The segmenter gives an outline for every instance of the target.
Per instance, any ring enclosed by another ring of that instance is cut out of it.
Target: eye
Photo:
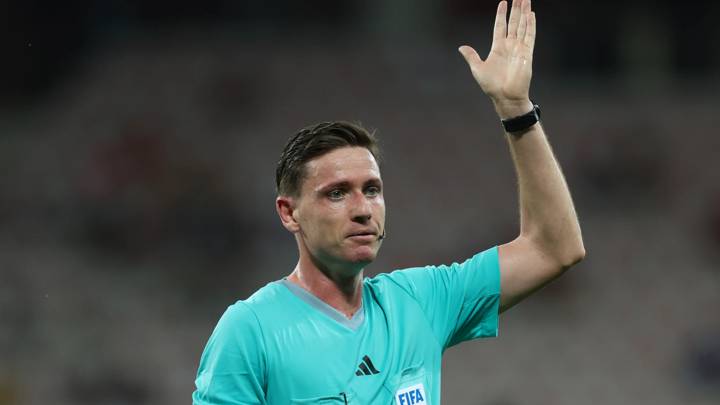
[[[371,197],[375,197],[379,195],[380,195],[381,191],[380,187],[376,186],[369,186],[371,187],[367,187],[365,191],[366,196]]]
[[[340,189],[332,189],[334,190],[330,190],[327,194],[327,197],[331,200],[336,200],[334,201],[341,200],[344,196],[344,191]]]

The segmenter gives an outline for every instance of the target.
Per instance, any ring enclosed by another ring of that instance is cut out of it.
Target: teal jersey
[[[221,318],[210,338],[201,358],[193,400],[194,405],[263,404],[374,404],[412,405],[440,403],[441,359],[445,349],[466,340],[497,336],[500,295],[500,280],[497,246],[458,264],[403,269],[363,280],[362,308],[349,320],[321,300],[287,280],[271,282],[247,299],[230,306]]]

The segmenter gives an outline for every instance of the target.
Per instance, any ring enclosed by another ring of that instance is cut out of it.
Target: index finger
[[[527,31],[525,35],[524,41],[525,45],[529,47],[531,50],[534,49],[535,40],[536,36],[536,23],[535,12],[531,12],[528,17],[527,26]]]

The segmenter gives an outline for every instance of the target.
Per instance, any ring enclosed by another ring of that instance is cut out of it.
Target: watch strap
[[[525,114],[515,117],[507,119],[501,120],[501,122],[506,132],[511,133],[522,131],[529,128],[535,124],[540,121],[541,113],[540,108],[538,104],[533,103],[533,109],[529,112]]]

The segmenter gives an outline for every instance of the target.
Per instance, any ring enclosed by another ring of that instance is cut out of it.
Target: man
[[[492,100],[506,130],[519,181],[521,228],[517,239],[477,254],[463,263],[401,270],[364,280],[363,268],[374,260],[385,236],[385,205],[374,137],[358,126],[343,122],[323,123],[297,133],[287,144],[277,168],[277,211],[284,227],[296,237],[299,253],[298,264],[287,278],[266,285],[246,300],[231,306],[220,320],[202,356],[193,399],[195,404],[440,404],[441,355],[447,347],[474,338],[496,336],[498,315],[553,279],[584,257],[584,249],[570,194],[538,120],[538,109],[528,100],[535,33],[535,17],[528,0],[516,0],[506,23],[507,3],[502,0],[498,5],[492,49],[484,62],[469,45],[460,48],[478,84]]]

